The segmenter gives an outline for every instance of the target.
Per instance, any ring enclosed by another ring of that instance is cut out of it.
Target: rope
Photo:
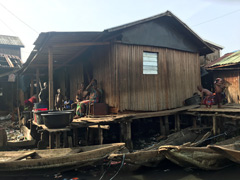
[[[124,165],[125,155],[124,153],[123,155],[123,159],[120,167],[116,173],[110,180],[113,180],[119,172],[123,166]]]
[[[109,163],[107,168],[103,173],[99,180],[101,180],[104,176],[106,172],[107,172],[111,165],[112,159]]]
[[[118,170],[110,180],[113,180],[120,171],[124,164],[125,158],[125,154],[123,154],[123,158],[121,164],[121,165]],[[99,180],[103,180],[102,179],[110,167],[111,165],[112,159],[109,163],[108,167],[104,172],[100,178]]]

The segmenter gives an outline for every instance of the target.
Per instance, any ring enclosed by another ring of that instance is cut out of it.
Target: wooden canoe
[[[52,149],[44,150],[22,151],[0,151],[0,175],[4,172],[19,172],[23,171],[40,172],[42,173],[45,170],[49,171],[50,170],[60,172],[66,169],[68,170],[92,164],[107,157],[107,156],[124,147],[126,145],[123,143],[116,143],[112,144],[107,144],[101,145],[87,146],[75,148],[68,148]]]
[[[215,151],[232,161],[240,164],[240,143],[234,143],[236,144],[224,145],[212,145],[206,146],[209,148]]]
[[[168,136],[168,138],[150,147],[131,153],[125,153],[125,158],[124,162],[135,166],[134,170],[142,166],[151,167],[155,167],[159,165],[165,158],[165,157],[162,152],[157,149],[162,145],[170,145],[168,144],[175,145],[181,145],[185,143],[189,142],[188,145],[191,146],[195,146],[199,144],[210,135],[209,132],[205,133],[196,133],[189,128],[186,128],[179,132],[174,133]],[[114,160],[118,161],[123,159],[123,154],[112,154],[112,155],[108,157]]]
[[[232,162],[220,154],[213,150],[209,148],[205,147],[191,147],[177,146],[173,146],[169,145],[171,146],[160,146],[159,151],[163,153],[165,157],[171,161],[172,162],[180,166],[190,168],[194,168],[206,170],[216,170],[221,169],[230,165]]]

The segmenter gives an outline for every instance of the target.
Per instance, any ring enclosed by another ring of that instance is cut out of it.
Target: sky
[[[0,35],[18,36],[26,47],[21,49],[23,63],[25,62],[34,47],[34,43],[41,32],[58,31],[64,32],[67,31],[99,31],[149,17],[166,12],[168,10],[170,11],[188,26],[203,39],[224,47],[220,55],[233,51],[240,50],[240,0],[153,0],[0,0]]]

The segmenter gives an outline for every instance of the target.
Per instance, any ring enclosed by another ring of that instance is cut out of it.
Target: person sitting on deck
[[[214,97],[212,92],[207,89],[205,89],[204,89],[201,85],[197,86],[197,88],[201,94],[201,100],[202,98],[201,103],[202,104],[206,105],[207,108],[211,108],[212,104],[213,106],[214,101]]]
[[[99,103],[100,93],[97,87],[97,80],[95,79],[93,79],[87,87],[86,90],[90,92],[90,94],[89,99],[84,100],[79,102],[77,105],[76,115],[82,117],[84,116],[84,113],[86,113],[86,106],[87,106],[92,103],[98,103],[98,101]]]
[[[83,81],[80,85],[80,89],[78,90],[77,91],[75,99],[75,102],[71,104],[71,109],[74,109],[76,112],[77,115],[77,111],[76,111],[78,103],[79,103],[84,100],[88,99],[89,95],[89,93],[86,89],[84,82]]]
[[[23,109],[26,111],[31,111],[33,108],[35,102],[36,104],[37,100],[36,95],[33,95],[32,97],[24,101],[25,108]]]
[[[223,91],[225,87],[222,79],[220,78],[216,78],[215,82],[214,80],[215,95],[216,93],[215,98],[215,102],[218,106],[218,108],[221,108],[222,96]]]

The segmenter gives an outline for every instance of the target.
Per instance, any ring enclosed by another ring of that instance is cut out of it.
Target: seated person
[[[64,102],[64,110],[70,110],[71,108],[72,103],[73,105],[73,101],[66,97],[66,100]]]
[[[77,102],[77,106],[76,115],[77,115],[81,117],[86,113],[86,106],[87,106],[92,103],[98,103],[99,101],[100,93],[97,87],[97,80],[93,79],[90,83],[86,89],[86,90],[90,92],[89,99],[84,100],[79,102],[78,104]]]
[[[207,108],[209,107],[210,109],[214,102],[214,97],[212,92],[207,89],[205,89],[200,85],[198,86],[197,87],[197,88],[201,94],[201,99],[202,97],[201,104],[205,104]]]
[[[33,95],[32,97],[24,101],[25,106],[24,110],[27,111],[31,111],[33,108],[35,102],[36,104],[37,100],[36,95]]]

